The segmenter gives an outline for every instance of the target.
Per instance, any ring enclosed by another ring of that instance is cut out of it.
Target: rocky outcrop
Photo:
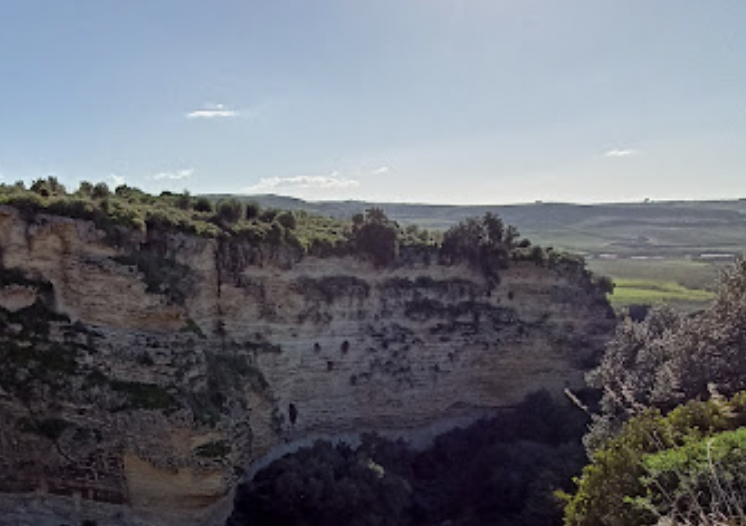
[[[41,214],[26,218],[13,208],[0,207],[0,449],[0,524],[69,524],[196,525],[216,523],[230,509],[232,489],[250,464],[282,444],[314,435],[334,435],[368,430],[415,429],[517,403],[527,393],[544,387],[554,392],[582,384],[583,370],[592,364],[613,324],[606,301],[579,266],[549,267],[521,260],[500,271],[498,283],[466,265],[441,265],[420,254],[381,269],[354,257],[306,258],[295,250],[177,234],[133,234],[117,246],[106,240],[92,223]]]

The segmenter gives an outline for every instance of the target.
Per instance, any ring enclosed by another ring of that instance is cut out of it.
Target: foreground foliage
[[[560,524],[561,507],[553,492],[564,487],[582,465],[583,455],[580,439],[585,423],[582,413],[565,403],[555,401],[544,392],[531,396],[512,413],[439,436],[429,450],[414,452],[402,442],[393,442],[368,434],[357,449],[322,442],[276,461],[239,489],[234,513],[229,521],[230,526],[259,525],[355,526],[360,525],[423,525],[448,523],[455,526],[500,525],[522,526]]]
[[[653,309],[640,321],[626,320],[608,345],[600,366],[589,374],[589,383],[603,391],[600,408],[586,441],[592,460],[579,480],[577,493],[568,499],[565,520],[568,526],[680,524],[717,525],[746,524],[746,385],[746,260],[741,259],[721,276],[715,299],[707,309],[694,315],[686,315],[666,307]]]
[[[709,397],[711,384],[715,385],[718,392],[727,396],[746,389],[746,260],[741,259],[721,276],[715,299],[708,309],[698,314],[686,315],[667,307],[654,308],[642,322],[627,321],[620,325],[614,338],[608,345],[601,363],[588,377],[590,385],[603,390],[601,413],[594,423],[594,430],[587,441],[592,450],[616,431],[625,420],[648,408],[656,408],[666,412],[685,402]]]
[[[720,520],[735,521],[744,519],[746,487],[746,418],[746,393],[741,393],[728,400],[717,397],[705,402],[694,401],[677,408],[664,417],[658,410],[646,410],[625,424],[621,432],[593,454],[591,464],[585,468],[578,482],[578,491],[567,503],[565,518],[566,526],[610,525],[615,526],[644,526],[666,522],[670,524],[714,524]]]

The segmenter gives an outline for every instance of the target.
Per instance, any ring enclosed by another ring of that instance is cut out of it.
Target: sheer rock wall
[[[500,284],[491,287],[481,273],[465,265],[440,265],[415,256],[383,270],[354,257],[308,258],[290,250],[172,234],[155,236],[132,233],[121,247],[114,246],[89,222],[45,215],[26,217],[13,208],[0,206],[0,422],[0,525],[81,523],[176,525],[216,524],[230,510],[232,490],[246,468],[278,445],[316,434],[331,435],[370,430],[411,429],[517,403],[527,393],[542,388],[555,392],[581,384],[583,371],[597,355],[613,324],[605,298],[578,269],[548,268],[521,260],[500,271]]]

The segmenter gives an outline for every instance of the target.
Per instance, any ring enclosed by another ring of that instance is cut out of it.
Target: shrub
[[[40,195],[43,197],[47,197],[61,195],[66,195],[66,188],[60,183],[56,177],[51,176],[46,179],[39,179],[33,182],[30,188],[31,191]]]
[[[452,227],[445,232],[440,250],[441,254],[449,262],[466,261],[472,266],[482,271],[487,279],[493,284],[499,281],[498,270],[507,267],[514,239],[518,237],[518,231],[512,226],[505,228],[501,219],[493,214],[487,213],[481,218],[469,218]]]
[[[258,204],[254,202],[250,202],[246,204],[245,212],[245,216],[247,220],[252,220],[259,217],[261,210]]]
[[[615,336],[607,346],[600,365],[588,375],[588,382],[593,386],[603,390],[602,413],[594,424],[594,433],[588,438],[591,446],[610,436],[628,416],[650,407],[657,408],[665,412],[684,402],[710,396],[710,382],[716,382],[717,391],[727,396],[746,389],[746,270],[746,260],[740,260],[722,275],[715,300],[704,312],[691,316],[683,315],[668,307],[653,308],[642,321],[625,320],[617,329]]]
[[[602,293],[607,294],[612,294],[614,290],[615,285],[611,278],[605,276],[601,276],[595,279],[595,284]]]
[[[278,211],[273,209],[268,209],[261,212],[258,216],[261,222],[268,223],[272,223],[275,219],[278,214]]]
[[[276,219],[278,223],[282,225],[285,229],[292,230],[296,228],[297,223],[295,215],[290,211],[284,211],[279,214]]]
[[[178,408],[178,403],[172,394],[164,388],[160,386],[152,384],[146,384],[138,382],[115,381],[110,384],[113,390],[123,393],[126,397],[127,401],[120,409],[168,410]]]
[[[102,199],[110,196],[111,192],[107,184],[102,182],[99,182],[92,187],[91,196],[95,199]]]
[[[584,414],[568,404],[559,403],[545,392],[532,395],[514,411],[506,412],[491,420],[478,422],[465,429],[459,428],[438,437],[430,448],[423,451],[411,451],[402,440],[395,442],[365,433],[358,448],[321,442],[275,461],[238,490],[234,512],[228,522],[229,526],[244,526],[256,524],[301,524],[313,526],[452,524],[456,526],[491,525],[530,526],[538,524],[557,524],[561,519],[561,509],[552,493],[582,466],[583,452],[579,439],[585,423]],[[293,421],[292,403],[287,413]],[[354,375],[349,381],[354,384],[358,379]]]
[[[642,457],[645,475],[640,479],[646,491],[644,496],[632,501],[635,506],[652,511],[658,517],[667,517],[672,523],[686,524],[699,523],[704,525],[721,524],[728,519],[735,519],[737,523],[744,524],[746,517],[746,506],[742,498],[746,493],[746,428],[740,428],[734,431],[725,431],[706,438],[694,439],[682,446]]]
[[[93,190],[93,186],[90,182],[86,181],[82,181],[79,185],[79,187],[77,193],[85,197],[91,197]]]
[[[263,470],[247,485],[239,488],[235,511],[227,523],[234,526],[254,524],[297,524],[335,526],[387,524],[393,526],[408,524],[406,513],[409,488],[402,478],[381,468],[371,460],[360,456],[348,446],[341,444],[334,446],[327,442],[318,442],[311,448],[304,448],[292,455],[282,458]]]
[[[217,209],[217,215],[218,219],[225,223],[232,224],[237,223],[242,218],[243,212],[243,206],[241,202],[235,199],[231,199],[227,200],[222,200],[218,202]]]
[[[671,498],[695,484],[702,493],[701,507],[711,508],[720,497],[712,488],[702,488],[703,473],[701,456],[712,438],[728,442],[729,438],[717,438],[718,434],[746,425],[746,393],[742,393],[727,401],[717,398],[704,402],[694,401],[677,408],[664,418],[658,410],[648,409],[626,423],[619,434],[593,453],[590,464],[584,469],[575,494],[569,498],[565,511],[565,526],[592,526],[608,524],[614,526],[639,526],[655,524],[662,515],[687,510],[693,503]],[[726,478],[728,470],[712,464],[714,476]]]
[[[357,253],[368,256],[376,266],[385,266],[394,262],[397,256],[399,245],[398,241],[399,235],[399,229],[398,224],[390,220],[381,209],[371,208],[363,215],[358,215],[353,218],[353,227],[351,241]]]
[[[227,441],[222,440],[218,441],[214,441],[200,446],[195,450],[195,455],[205,458],[216,459],[224,458],[230,454],[231,450],[231,445]]]
[[[197,198],[194,202],[194,209],[199,212],[212,213],[213,211],[213,206],[211,201],[207,198],[202,196]]]

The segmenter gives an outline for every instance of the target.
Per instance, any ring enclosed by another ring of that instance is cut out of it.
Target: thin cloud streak
[[[241,193],[263,193],[275,191],[306,189],[342,189],[358,187],[360,183],[356,180],[343,177],[338,172],[334,172],[327,176],[303,176],[262,178],[257,184],[242,189]]]
[[[624,157],[636,156],[641,154],[640,150],[632,149],[613,149],[608,151],[603,154],[607,157],[617,158]]]
[[[375,169],[370,172],[370,175],[382,175],[390,173],[391,169],[387,166],[382,166],[376,169]]]
[[[224,104],[209,104],[204,107],[187,113],[186,114],[187,119],[205,119],[228,118],[237,117],[240,112],[229,109]]]
[[[186,169],[168,172],[160,172],[153,175],[152,178],[154,180],[177,180],[186,179],[192,176],[194,172],[194,169],[190,168]]]

